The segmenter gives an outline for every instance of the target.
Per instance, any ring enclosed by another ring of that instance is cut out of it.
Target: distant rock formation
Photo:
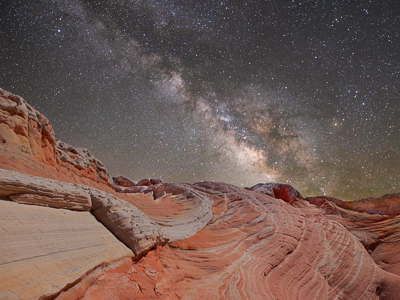
[[[254,191],[268,195],[272,197],[281,199],[289,203],[293,203],[298,197],[302,199],[301,193],[291,186],[287,184],[276,183],[272,182],[274,183],[260,183],[246,189],[253,191]]]
[[[350,202],[324,196],[304,198],[293,186],[280,183],[261,183],[247,189],[220,182],[199,182],[194,184],[166,183],[159,179],[144,179],[137,182],[123,176],[111,178],[104,166],[85,149],[73,147],[56,139],[48,120],[18,96],[0,89],[0,299],[284,299],[400,299],[400,194],[392,194]]]
[[[305,199],[313,204],[320,206],[327,201],[335,203],[339,207],[360,212],[365,212],[371,214],[377,214],[382,215],[395,216],[400,215],[400,194],[386,194],[378,198],[366,198],[355,201],[345,201],[331,197],[322,196],[316,197],[309,197]]]
[[[137,182],[128,178],[124,176],[117,176],[119,177],[114,177],[112,178],[115,185],[123,187],[129,187],[136,186],[137,184]]]

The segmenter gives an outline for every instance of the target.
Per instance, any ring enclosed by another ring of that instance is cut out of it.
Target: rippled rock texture
[[[185,183],[167,183],[159,179],[148,178],[137,181],[121,176],[111,178],[104,166],[85,149],[73,147],[56,139],[48,120],[20,97],[0,89],[0,299],[282,299],[400,299],[400,194],[392,194],[350,202],[325,196],[305,198],[292,186],[279,183],[261,183],[249,188],[240,188],[229,184],[213,182]]]
[[[324,207],[312,204],[298,195],[293,202],[273,197],[267,194],[222,183],[202,182],[189,186],[212,203],[213,218],[204,228],[189,238],[158,247],[136,263],[124,262],[117,268],[87,278],[87,282],[78,285],[60,297],[64,299],[84,296],[84,299],[95,299],[111,289],[117,298],[152,299],[396,299],[400,297],[400,280],[396,263],[389,262],[398,248],[399,218],[344,210],[326,198]],[[149,213],[173,206],[173,201],[166,196],[155,201],[150,198],[140,198],[140,193],[132,195],[142,202],[141,209]],[[288,187],[289,195],[295,195]],[[389,256],[383,254],[387,249]]]

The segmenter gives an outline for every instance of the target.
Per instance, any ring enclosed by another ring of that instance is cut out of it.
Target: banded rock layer
[[[318,207],[299,197],[291,204],[280,199],[261,193],[221,183],[203,182],[191,186],[210,200],[213,206],[213,219],[201,230],[191,237],[184,240],[168,244],[153,251],[137,263],[125,262],[115,269],[107,271],[100,275],[88,277],[86,283],[79,285],[60,296],[60,300],[83,296],[86,299],[96,299],[105,292],[112,290],[117,299],[126,299],[130,296],[135,299],[398,299],[400,295],[400,277],[397,273],[384,270],[374,260],[374,255],[362,244],[364,235],[374,235],[373,230],[366,224],[377,221],[376,215],[350,211],[347,216],[330,203],[333,208],[330,215],[326,215],[327,211]],[[398,217],[386,217],[386,232],[398,232]],[[358,231],[363,234],[357,234],[350,225],[355,223],[351,217],[359,216]],[[391,245],[392,240],[381,241],[382,245]],[[118,291],[111,288],[118,285]]]
[[[12,299],[34,299],[42,297],[53,298],[62,291],[82,280],[86,275],[103,266],[128,257],[136,261],[157,246],[187,238],[205,226],[212,216],[211,207],[209,200],[186,190],[178,185],[171,184],[163,190],[187,191],[179,197],[179,201],[186,203],[186,212],[178,217],[163,218],[158,220],[152,219],[132,204],[106,192],[91,187],[23,174],[13,171],[0,169],[0,234],[2,238],[0,249],[0,296]]]

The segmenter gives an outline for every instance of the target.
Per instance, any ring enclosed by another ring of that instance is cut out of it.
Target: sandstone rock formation
[[[297,198],[302,198],[301,193],[291,186],[287,184],[284,184],[272,182],[273,183],[260,183],[246,189],[253,191],[261,193],[268,195],[272,197],[281,199],[289,203],[293,203],[296,199]]]
[[[44,178],[22,174],[14,171],[0,169],[0,196],[4,196],[17,203],[30,204],[58,208],[63,208],[73,210],[90,211],[92,204],[90,196],[86,189],[76,184],[72,184]]]
[[[152,219],[128,201],[123,200],[109,193],[91,187],[23,174],[18,172],[0,169],[0,197],[19,203],[81,211],[89,211],[120,240],[133,251],[135,255],[141,256],[155,246],[183,239],[192,235],[205,226],[212,217],[210,201],[186,187],[178,184],[159,184],[155,186],[144,187],[153,196],[153,190],[180,194],[180,197],[174,197],[174,201],[184,207],[184,212],[175,211],[175,215],[180,214],[173,218],[154,215]],[[131,203],[136,199],[135,195],[131,199]],[[143,199],[139,196],[139,202]]]
[[[82,183],[91,186],[104,189],[110,189],[113,184],[111,177],[106,170],[101,162],[91,155],[87,149],[73,147],[63,142],[56,140],[54,131],[47,118],[31,106],[21,97],[10,93],[0,88],[0,169],[13,170],[23,173],[75,183]]]
[[[306,198],[305,200],[317,206],[324,214],[326,218],[340,223],[356,237],[365,248],[379,267],[394,274],[400,275],[400,216],[396,212],[400,204],[400,194],[391,194],[376,198],[362,199],[358,201],[350,202],[345,202],[339,199],[323,196]],[[351,210],[345,207],[351,207]]]
[[[164,183],[158,183],[153,185],[145,186],[145,189],[134,193],[131,192],[128,197],[123,198],[137,207],[144,212],[147,216],[161,227],[164,237],[171,241],[181,240],[191,236],[201,229],[211,220],[213,216],[211,203],[208,198],[188,184]]]
[[[137,182],[122,176],[111,178],[104,166],[85,149],[76,148],[57,140],[47,119],[19,97],[0,89],[0,299],[291,299],[400,299],[400,194],[392,194],[350,202],[325,196],[304,198],[293,186],[279,183],[261,183],[249,188],[242,188],[219,182],[201,182],[193,184],[166,183],[159,179],[144,179]]]
[[[130,203],[104,192],[97,190],[91,190],[91,194],[93,201],[92,214],[103,224],[117,237],[133,251],[135,255],[140,257],[152,248],[159,244],[165,244],[169,240],[164,237],[161,229],[155,222],[150,220],[144,213]]]
[[[0,169],[0,215],[2,243],[0,249],[0,286],[0,295],[12,299],[35,299],[41,297],[52,297],[80,281],[86,275],[95,269],[129,256],[137,261],[152,248],[189,237],[205,226],[212,216],[209,200],[189,191],[178,199],[186,204],[187,212],[173,218],[160,218],[154,221],[132,204],[106,192],[91,187],[23,174],[13,171]],[[61,264],[59,270],[57,260],[68,261],[65,265]],[[163,190],[178,190],[170,187],[164,187]],[[69,210],[81,211],[81,214],[75,214]],[[29,280],[29,276],[35,276],[35,280]],[[29,235],[29,239],[23,239],[24,235]],[[28,271],[36,266],[35,272]],[[94,254],[101,250],[102,255]],[[66,251],[65,258],[61,257]]]
[[[345,201],[331,197],[322,196],[316,197],[310,197],[306,198],[309,202],[320,206],[322,203],[327,201],[335,203],[339,207],[344,208],[350,210],[361,212],[365,212],[371,214],[375,214],[392,216],[396,216],[400,214],[400,194],[386,194],[378,198],[366,198],[355,201]]]
[[[135,299],[397,299],[400,295],[400,278],[397,273],[383,269],[373,260],[377,258],[364,242],[366,234],[374,235],[379,228],[392,237],[383,243],[388,246],[395,241],[399,231],[397,227],[399,218],[385,216],[385,230],[380,223],[373,231],[368,222],[380,222],[376,215],[363,214],[363,223],[354,223],[352,216],[361,213],[350,211],[347,215],[343,212],[322,209],[301,198],[294,201],[292,205],[285,201],[265,194],[221,183],[203,182],[190,187],[209,199],[213,207],[213,219],[201,230],[189,238],[160,247],[149,253],[137,263],[123,262],[117,268],[87,277],[87,281],[60,295],[60,299],[68,299],[82,297],[86,299],[95,299],[111,290],[117,299],[129,296]],[[354,224],[361,224],[367,227],[359,227]]]

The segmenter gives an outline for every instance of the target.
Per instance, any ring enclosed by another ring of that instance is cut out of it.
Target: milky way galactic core
[[[326,194],[348,200],[400,191],[399,119],[400,115],[399,81],[400,69],[399,56],[400,6],[397,1],[187,1],[91,1],[62,0],[58,1],[2,1],[0,52],[1,64],[0,83],[1,87],[24,98],[50,120],[58,138],[75,146],[87,148],[104,163],[113,176],[124,175],[137,180],[148,176],[175,182],[192,182],[204,180],[222,181],[241,186],[274,181],[292,184],[305,196]]]

